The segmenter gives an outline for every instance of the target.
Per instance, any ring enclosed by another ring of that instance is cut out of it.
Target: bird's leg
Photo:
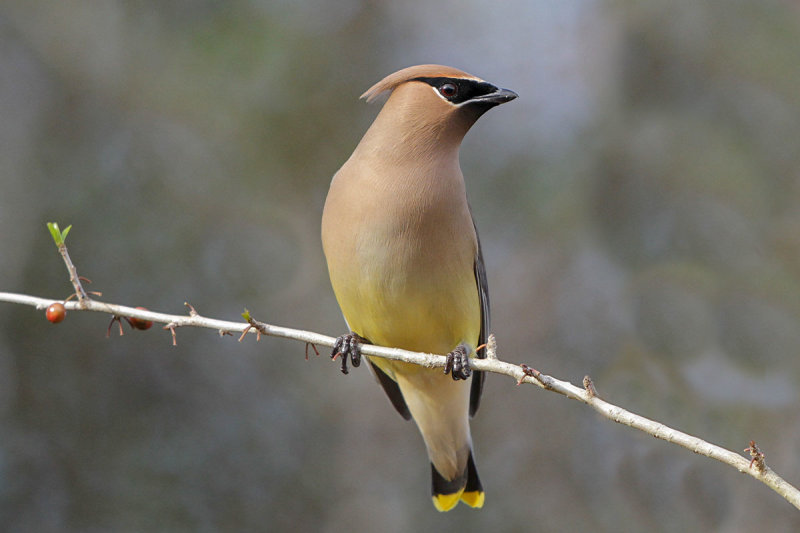
[[[359,367],[361,360],[361,352],[360,345],[364,343],[369,343],[366,339],[353,332],[342,335],[337,338],[331,352],[331,358],[336,360],[336,357],[341,356],[341,370],[343,374],[348,374],[347,362],[349,357],[353,367]]]
[[[472,372],[469,361],[469,351],[467,347],[462,344],[458,346],[446,356],[446,363],[444,369],[444,374],[451,374],[453,380],[457,381],[457,380],[469,378]]]

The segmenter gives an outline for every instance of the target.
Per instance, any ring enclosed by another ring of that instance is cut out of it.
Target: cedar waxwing
[[[366,359],[394,407],[406,419],[413,418],[422,434],[431,464],[433,504],[440,511],[448,511],[462,501],[475,508],[484,505],[484,495],[473,458],[468,418],[477,411],[483,382],[483,373],[470,371],[469,356],[483,357],[489,322],[489,301],[480,244],[467,200],[458,154],[462,138],[485,111],[518,97],[514,92],[499,88],[463,71],[441,65],[421,65],[400,70],[374,85],[361,96],[370,102],[383,92],[392,92],[379,114],[343,167],[333,177],[322,216],[322,241],[334,292],[351,333],[338,338],[331,356],[342,356],[342,372],[347,373],[348,356],[354,367],[360,364],[359,342],[428,353],[447,354],[445,371],[379,358]]]

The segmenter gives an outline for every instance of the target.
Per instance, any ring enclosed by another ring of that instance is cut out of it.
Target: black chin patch
[[[428,84],[435,88],[441,96],[456,105],[464,103],[475,98],[495,92],[499,89],[491,84],[486,82],[470,79],[442,77],[420,77],[413,80],[420,81]],[[446,86],[449,84],[456,88],[455,94],[447,95]]]

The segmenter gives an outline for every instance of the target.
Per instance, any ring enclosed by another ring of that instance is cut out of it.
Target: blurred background
[[[461,163],[484,246],[500,357],[578,383],[589,373],[605,399],[738,452],[755,438],[772,467],[797,486],[800,473],[800,3],[786,0],[696,1],[573,1],[516,0],[489,7],[486,2],[270,1],[6,1],[0,10],[0,289],[56,299],[71,293],[68,276],[44,224],[74,225],[68,241],[72,258],[104,300],[183,315],[186,300],[207,316],[237,321],[245,307],[263,321],[338,336],[345,328],[327,279],[318,226],[328,185],[380,108],[357,100],[366,87],[399,68],[428,61],[452,65],[520,93],[520,98],[485,115],[466,138]],[[5,531],[521,531],[798,531],[800,516],[782,497],[730,468],[600,418],[584,405],[491,375],[472,431],[487,500],[480,513],[462,506],[443,516],[431,506],[425,448],[414,426],[397,415],[365,367],[345,376],[325,356],[305,361],[303,344],[271,338],[238,342],[209,330],[179,330],[177,348],[160,328],[105,337],[108,316],[75,312],[55,327],[33,308],[0,303],[0,523]]]

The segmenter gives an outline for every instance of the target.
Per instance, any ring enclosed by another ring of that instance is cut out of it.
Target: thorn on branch
[[[191,317],[198,317],[199,315],[198,313],[192,305],[187,302],[184,302],[184,305],[189,309],[189,313]]]
[[[117,322],[119,329],[119,335],[124,336],[124,329],[122,325],[122,319],[124,318],[133,329],[138,330],[146,330],[151,328],[153,324],[153,321],[133,317],[113,315],[107,329],[106,338],[110,336],[111,329],[114,323]],[[148,311],[145,307],[137,306],[136,309]]]
[[[239,343],[243,340],[246,334],[252,329],[256,330],[256,336],[257,342],[260,341],[262,334],[266,335],[268,334],[267,325],[254,319],[250,316],[249,311],[246,310],[242,315],[247,321],[249,325],[243,332],[239,339]]]
[[[252,326],[248,326],[248,327],[244,329],[241,335],[238,340],[238,342],[242,342],[242,341],[251,329],[253,329],[253,327]],[[257,336],[257,340],[260,340],[259,336],[258,338]]]
[[[316,355],[317,356],[321,355],[320,354],[318,350],[314,344],[306,341],[305,346],[305,360],[307,361],[309,358],[309,351],[308,353],[309,346],[312,348]]]
[[[92,280],[89,279],[83,276],[78,276],[78,279],[88,284],[92,284]],[[87,291],[88,294],[91,294],[98,297],[102,297],[103,292],[99,291]],[[74,294],[70,296],[74,296],[78,293],[74,293]]]
[[[550,378],[534,368],[533,368],[523,363],[519,365],[523,372],[523,376],[517,381],[517,385],[521,385],[526,377],[532,377],[538,381],[544,388],[548,390],[552,390],[553,386]]]
[[[590,397],[599,397],[596,389],[592,379],[588,374],[583,379],[583,385],[585,390],[586,390]]]
[[[117,322],[119,329],[119,336],[124,336],[124,331],[122,326],[121,317],[117,316],[118,315],[113,315],[107,329],[106,338],[110,338],[110,332],[114,323]]]
[[[171,322],[167,324],[162,328],[162,329],[171,331],[172,337],[172,344],[173,346],[177,346],[176,334],[176,329],[177,325],[175,322]]]
[[[767,468],[765,461],[765,454],[761,451],[757,445],[754,440],[751,440],[748,447],[743,450],[749,453],[751,457],[751,461],[748,468],[752,468],[755,463],[757,469],[760,473],[764,473]]]
[[[218,332],[219,336],[232,336],[234,335],[230,332],[231,331],[219,329]]]

